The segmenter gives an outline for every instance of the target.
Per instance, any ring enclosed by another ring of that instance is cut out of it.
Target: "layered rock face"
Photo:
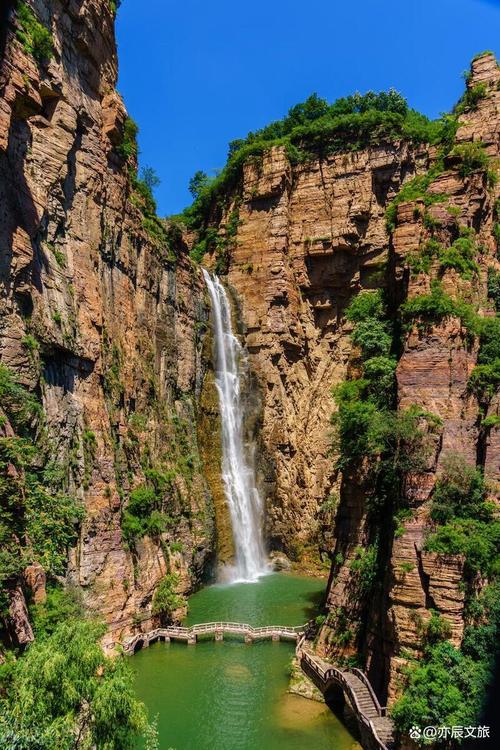
[[[451,642],[460,647],[465,626],[464,556],[439,555],[425,550],[425,539],[432,525],[429,518],[431,493],[447,459],[457,455],[464,464],[483,466],[493,499],[497,498],[500,469],[497,427],[483,427],[485,419],[499,416],[499,395],[480,403],[467,384],[477,362],[478,341],[472,341],[462,320],[452,316],[432,325],[415,325],[403,336],[403,348],[396,371],[398,410],[416,406],[440,419],[431,441],[432,446],[425,471],[409,476],[404,491],[410,510],[395,534],[391,529],[391,519],[387,517],[387,569],[381,592],[364,613],[366,629],[361,644],[371,678],[382,696],[392,703],[404,684],[403,668],[409,656],[419,656],[423,627],[433,609],[449,623]],[[496,315],[488,294],[488,276],[499,269],[495,231],[498,184],[482,170],[460,175],[452,155],[429,185],[427,193],[440,198],[425,209],[422,199],[398,204],[396,226],[388,242],[390,260],[389,291],[398,301],[429,293],[432,278],[440,277],[444,293],[472,304],[484,318]],[[365,545],[370,533],[366,503],[371,488],[363,485],[363,471],[344,477],[343,493],[336,524],[337,552],[343,553],[334,564],[328,594],[328,606],[330,613],[353,612],[354,630],[360,614],[350,588],[351,565],[358,548]],[[481,143],[494,171],[499,152],[500,115],[499,68],[492,54],[482,56],[473,62],[468,90],[485,83],[487,95],[461,116],[455,142],[459,145]],[[427,271],[410,272],[411,260],[430,238],[449,247],[461,229],[473,230],[476,246],[474,257],[478,274],[466,280],[453,267],[441,272],[436,259]],[[352,653],[349,647],[340,650],[332,629],[327,626],[322,631],[319,647],[328,653]]]
[[[69,581],[83,590],[86,606],[104,618],[110,629],[107,642],[111,644],[134,625],[148,627],[153,593],[167,571],[177,572],[178,590],[187,593],[203,572],[213,550],[213,513],[210,493],[201,472],[196,433],[196,406],[203,382],[202,337],[208,313],[201,274],[195,270],[180,239],[167,243],[150,232],[138,206],[129,169],[118,149],[124,138],[125,108],[114,88],[117,72],[113,14],[108,0],[38,0],[29,4],[52,35],[54,53],[51,61],[39,64],[17,37],[18,22],[11,12],[0,76],[0,204],[1,282],[0,358],[27,386],[41,394],[53,458],[66,468],[68,488],[84,504],[85,512],[79,543],[70,555]],[[146,474],[157,471],[168,477],[163,503],[170,519],[168,529],[154,540],[148,536],[126,546],[120,526],[130,491],[144,482]]]
[[[423,626],[434,609],[450,623],[452,643],[460,645],[464,628],[463,557],[446,557],[423,550],[429,526],[430,495],[447,456],[459,454],[464,462],[483,467],[490,482],[499,480],[498,428],[482,428],[482,419],[499,414],[497,397],[484,406],[468,389],[468,379],[477,362],[478,341],[472,342],[462,322],[453,316],[431,326],[415,326],[404,335],[396,373],[398,410],[414,407],[433,415],[439,426],[429,437],[432,447],[425,471],[407,477],[404,495],[412,511],[396,533],[391,515],[385,521],[383,535],[386,574],[377,598],[362,606],[351,584],[352,563],[367,546],[372,532],[366,504],[374,490],[362,466],[338,474],[331,448],[334,437],[330,419],[334,406],[330,389],[340,381],[357,375],[359,356],[350,339],[352,328],[342,313],[357,292],[384,288],[394,310],[405,300],[430,292],[432,279],[439,278],[444,294],[470,302],[482,317],[495,315],[487,290],[488,274],[499,269],[494,230],[498,185],[485,168],[460,171],[458,156],[448,156],[427,187],[429,208],[422,200],[399,203],[394,232],[386,229],[386,209],[404,184],[417,175],[426,175],[441,157],[437,146],[413,146],[401,141],[291,165],[283,148],[275,147],[244,165],[242,179],[219,225],[222,235],[237,214],[238,224],[231,243],[227,278],[238,300],[246,346],[259,383],[262,401],[262,481],[267,500],[268,532],[274,546],[300,558],[304,547],[321,533],[323,546],[334,558],[328,590],[328,619],[317,644],[321,652],[336,660],[362,652],[372,679],[383,698],[394,699],[403,684],[400,669],[410,654],[419,654]],[[486,54],[474,60],[467,90],[482,95],[461,114],[455,144],[476,144],[495,172],[499,143],[499,70],[493,55]],[[467,279],[451,267],[442,272],[436,259],[427,272],[410,273],[411,258],[431,239],[448,248],[463,230],[473,234],[478,273]]]
[[[482,421],[499,413],[498,393],[486,406],[470,393],[468,380],[477,361],[478,348],[467,341],[467,332],[456,318],[435,326],[423,333],[416,327],[407,335],[404,350],[397,369],[398,403],[400,410],[413,403],[439,416],[442,423],[427,473],[416,478],[409,491],[413,518],[404,524],[405,532],[394,540],[387,583],[388,605],[381,650],[384,654],[389,699],[397,695],[400,684],[399,669],[404,649],[419,652],[418,621],[427,619],[431,608],[440,613],[450,623],[452,643],[461,645],[464,628],[463,558],[441,556],[424,550],[425,533],[429,522],[429,496],[446,458],[453,454],[461,456],[466,463],[482,466],[491,485],[492,499],[498,498],[500,475],[499,429],[482,427]],[[473,228],[476,233],[477,250],[475,257],[479,270],[477,280],[464,280],[453,268],[443,275],[443,287],[450,295],[459,296],[475,304],[485,317],[495,315],[488,297],[488,274],[500,268],[494,231],[498,185],[489,185],[484,171],[463,178],[452,169],[447,169],[430,184],[429,193],[447,194],[446,209],[441,202],[430,207],[429,214],[438,224],[438,239],[448,242],[456,236],[457,224]],[[456,137],[457,144],[480,141],[495,166],[500,150],[500,71],[493,54],[474,60],[468,85],[469,90],[480,84],[487,84],[487,96],[478,103],[477,108],[462,115]],[[397,227],[392,238],[394,256],[398,268],[403,268],[416,238],[422,241],[429,232],[415,214],[409,219],[410,204],[399,206]],[[409,299],[422,293],[429,281],[429,275],[410,276],[407,291]]]
[[[388,256],[388,240],[385,228],[385,208],[388,198],[394,195],[406,175],[427,164],[428,155],[405,144],[382,143],[379,147],[291,167],[282,148],[273,148],[258,165],[246,164],[244,171],[238,231],[227,278],[240,302],[247,350],[261,386],[262,404],[261,438],[267,460],[263,466],[270,537],[276,545],[299,557],[304,544],[315,541],[318,530],[318,509],[338,487],[330,448],[332,440],[330,421],[332,409],[331,388],[345,378],[351,347],[348,325],[341,316],[352,295],[363,289],[374,289],[381,285]]]

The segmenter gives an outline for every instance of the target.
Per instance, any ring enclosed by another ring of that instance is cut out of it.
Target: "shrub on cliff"
[[[479,267],[474,258],[477,251],[477,246],[472,236],[461,236],[455,240],[449,248],[442,249],[438,256],[441,270],[444,270],[448,268],[456,270],[462,278],[471,279],[479,273]]]
[[[488,403],[498,391],[500,384],[500,360],[496,360],[493,364],[477,365],[469,377],[468,386],[470,390],[478,399],[482,403]]]
[[[487,502],[488,489],[482,471],[476,467],[468,464],[463,456],[457,455],[449,455],[444,459],[442,472],[437,481],[432,495],[431,518],[438,523],[444,523],[456,517],[471,518],[485,521],[491,519],[493,511],[492,503]]]
[[[500,359],[500,317],[493,317],[485,318],[481,321],[480,334],[480,347],[478,355],[478,360],[479,364],[491,364]]]
[[[53,56],[53,49],[52,36],[48,30],[37,18],[33,11],[23,0],[19,0],[16,7],[17,18],[19,27],[17,31],[17,37],[22,44],[25,51],[33,56],[39,64],[49,59]]]
[[[152,605],[152,611],[153,615],[159,615],[163,618],[168,620],[172,615],[175,610],[183,606],[184,602],[183,598],[176,593],[175,589],[179,583],[179,577],[175,574],[167,574],[160,582],[154,594]]]
[[[423,630],[422,643],[423,656],[418,662],[410,662],[406,669],[407,685],[402,697],[396,702],[391,712],[397,729],[407,735],[413,726],[456,726],[477,724],[485,707],[485,698],[493,683],[495,664],[500,646],[500,584],[496,581],[484,588],[479,596],[467,604],[467,623],[461,649],[455,648],[447,639],[450,634],[449,623],[443,629],[444,619],[434,613]]]
[[[437,530],[429,535],[425,544],[425,550],[447,556],[464,555],[466,564],[466,572],[473,576],[478,573],[487,576],[500,574],[500,521],[483,522],[475,519],[457,518],[437,528]]]
[[[471,374],[468,383],[469,390],[477,397],[479,401],[488,403],[500,388],[500,317],[486,318],[480,322],[480,347],[478,355],[478,363]]]
[[[488,270],[488,296],[492,301],[495,307],[496,312],[500,314],[500,271],[497,271],[495,268],[491,267]]]
[[[462,114],[467,111],[476,110],[480,101],[487,97],[488,93],[486,84],[483,82],[476,85],[470,88],[467,88],[463,95],[453,110],[457,114]]]
[[[442,472],[438,479],[432,496],[431,517],[436,526],[426,539],[425,548],[430,551],[445,555],[459,555],[465,557],[465,572],[469,579],[479,573],[484,576],[496,576],[500,571],[500,522],[494,518],[495,505],[487,499],[489,490],[481,469],[468,465],[463,456],[452,455],[445,458]]]
[[[484,169],[488,166],[489,158],[482,143],[472,142],[455,146],[450,153],[450,156],[459,159],[461,163],[458,170],[460,175],[464,177],[471,175],[474,171]]]
[[[362,358],[366,360],[372,357],[387,357],[390,351],[392,339],[390,331],[390,325],[386,317],[386,312],[382,295],[380,291],[365,291],[355,296],[346,310],[345,315],[347,319],[355,324],[352,336],[353,343],[361,349]]]
[[[353,333],[352,338],[353,343],[361,349],[362,355],[365,359],[372,357],[387,357],[390,351],[392,340],[389,330],[388,324],[382,321],[374,320],[369,320],[358,323]]]
[[[378,485],[375,492],[379,494],[376,504],[383,504],[389,495],[394,492],[404,473],[420,466],[426,454],[425,439],[420,423],[424,420],[432,421],[432,416],[414,408],[399,412],[395,409],[394,396],[396,359],[390,356],[393,332],[381,291],[364,291],[354,297],[345,312],[346,318],[354,324],[352,340],[360,348],[363,371],[357,379],[345,381],[334,388],[333,394],[338,407],[331,420],[337,429],[337,448],[339,455],[338,468],[344,468],[353,462],[365,459],[366,466],[375,472]]]
[[[396,225],[397,206],[401,203],[419,200],[420,198],[426,207],[442,200],[441,194],[427,193],[428,189],[432,182],[444,169],[444,161],[442,156],[424,175],[417,175],[403,184],[397,195],[389,205],[386,210],[386,223],[389,233],[393,231]]]
[[[400,732],[408,734],[412,726],[424,727],[429,726],[463,726],[476,724],[482,705],[484,686],[490,676],[487,667],[464,654],[447,641],[442,641],[425,648],[423,662],[410,665],[408,672],[408,684],[403,695],[394,705],[391,712],[397,728]]]
[[[30,605],[30,614],[36,639],[42,639],[52,634],[62,622],[69,622],[84,618],[84,610],[82,602],[82,593],[80,589],[74,588],[68,586],[64,587],[59,583],[50,583],[46,588],[46,598],[44,602]]]
[[[395,372],[397,364],[397,360],[393,357],[381,356],[376,356],[369,359],[364,362],[364,377],[368,382],[367,391],[379,405],[384,404],[392,403],[395,387]]]
[[[338,463],[339,467],[345,467],[350,463],[366,456],[378,455],[383,449],[386,429],[385,414],[380,412],[376,404],[369,400],[364,400],[363,395],[367,385],[367,381],[361,379],[342,383],[334,389],[333,394],[339,410],[333,414],[331,420],[338,432],[338,448],[340,455]]]
[[[16,433],[22,436],[26,436],[30,434],[30,427],[35,424],[41,413],[41,406],[33,394],[28,391],[17,381],[13,372],[4,365],[0,364],[0,403],[2,408],[8,416],[10,422]]]
[[[365,322],[370,319],[381,320],[385,317],[386,311],[381,289],[376,291],[365,291],[355,295],[345,311],[345,316],[348,321],[355,323]]]
[[[0,435],[0,607],[5,607],[7,602],[5,591],[16,579],[27,565],[35,561],[39,561],[48,574],[64,574],[67,562],[67,549],[77,539],[77,526],[83,515],[83,509],[75,500],[62,491],[61,482],[62,473],[59,468],[50,458],[44,438],[41,407],[33,395],[17,382],[13,374],[4,366],[0,364],[0,403],[16,435]]]
[[[376,582],[378,571],[378,558],[379,554],[378,543],[376,542],[364,548],[360,547],[356,548],[354,556],[350,563],[349,567],[352,581],[354,581],[357,593],[362,596],[369,594]]]
[[[172,475],[162,475],[162,481],[155,484],[153,481],[136,487],[130,494],[129,501],[123,513],[121,525],[124,540],[130,545],[147,535],[157,537],[171,525],[172,519],[162,511],[166,492],[172,481]]]
[[[462,325],[472,334],[477,333],[480,325],[479,319],[471,305],[459,300],[454,299],[444,292],[442,285],[438,280],[431,281],[431,293],[416,296],[402,304],[400,310],[403,321],[410,325],[418,320],[425,325],[437,324],[449,317],[456,317],[460,319]]]
[[[484,587],[479,596],[469,602],[466,610],[467,620],[462,646],[462,650],[473,658],[489,664],[492,672],[500,647],[500,582],[498,579]]]
[[[116,147],[116,152],[126,161],[132,158],[136,158],[138,154],[137,135],[138,137],[139,128],[136,122],[129,116],[124,121],[122,138],[120,144]]]

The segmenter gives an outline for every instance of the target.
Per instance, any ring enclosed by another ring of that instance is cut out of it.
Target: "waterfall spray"
[[[236,560],[230,574],[231,581],[254,581],[268,571],[263,538],[263,502],[256,485],[255,471],[249,450],[244,441],[243,430],[244,411],[241,396],[241,372],[242,348],[232,330],[230,305],[225,289],[217,277],[211,277],[207,271],[203,270],[212,305],[216,351],[216,384],[220,405],[222,432],[222,471],[225,494],[229,509],[233,532]]]

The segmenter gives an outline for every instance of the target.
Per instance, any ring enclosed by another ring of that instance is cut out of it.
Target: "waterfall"
[[[215,374],[220,407],[222,432],[222,472],[225,494],[231,518],[235,550],[235,564],[229,572],[231,581],[255,581],[259,576],[268,572],[263,537],[263,502],[256,485],[255,471],[249,446],[245,445],[243,430],[244,411],[241,396],[241,367],[243,350],[232,329],[230,304],[225,289],[217,277],[212,277],[203,269],[204,276],[211,300],[214,325],[216,360]]]

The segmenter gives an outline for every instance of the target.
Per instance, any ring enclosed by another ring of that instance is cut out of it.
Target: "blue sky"
[[[289,107],[315,92],[330,101],[355,91],[380,90],[393,86],[408,98],[410,105],[432,117],[450,109],[463,90],[461,75],[475,53],[488,48],[500,53],[500,0],[259,0],[179,0],[123,0],[116,22],[120,61],[119,87],[130,113],[140,126],[141,165],[154,166],[162,182],[156,193],[160,215],[176,213],[189,203],[188,180],[198,168],[210,172],[225,165],[228,142],[283,116]]]

